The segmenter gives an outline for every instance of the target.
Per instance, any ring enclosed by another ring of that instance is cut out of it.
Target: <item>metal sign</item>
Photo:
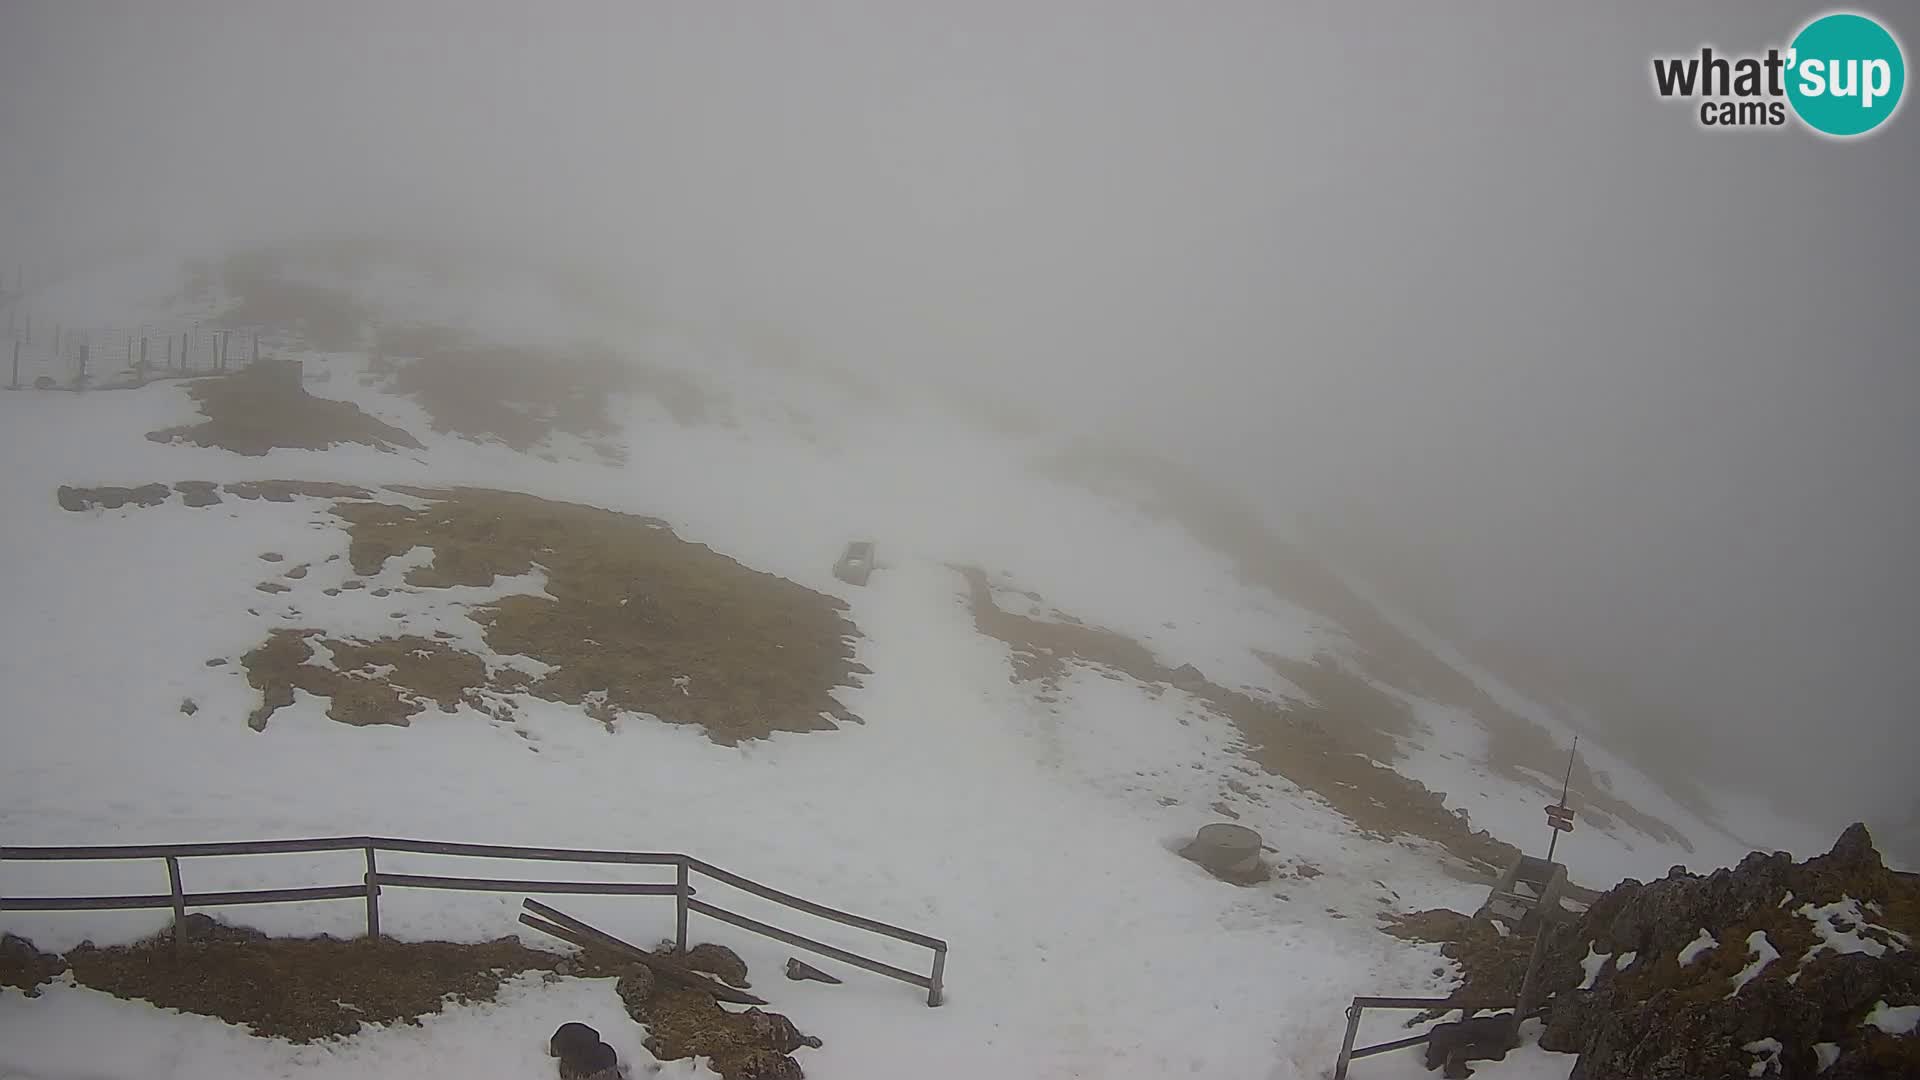
[[[1550,804],[1545,807],[1550,827],[1555,830],[1569,832],[1574,829],[1574,813],[1571,808],[1561,804]]]

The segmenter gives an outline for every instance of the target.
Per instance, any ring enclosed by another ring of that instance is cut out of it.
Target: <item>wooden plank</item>
[[[674,865],[684,857],[673,853],[613,851],[604,850],[524,847],[482,844],[446,843],[389,838],[371,838],[370,843],[382,850],[518,860],[571,861],[575,862],[656,865]]]
[[[377,941],[381,936],[378,906],[379,888],[379,877],[376,858],[376,848],[370,844],[364,848],[365,867],[364,882],[366,902],[366,935],[369,940]]]
[[[948,943],[933,937],[822,905],[776,890],[696,859],[689,859],[689,867],[721,882],[795,909],[840,923],[938,950],[945,950]]]
[[[180,955],[183,949],[186,929],[184,897],[181,874],[178,859],[169,856],[165,861],[168,872],[174,917],[173,932],[173,950],[176,956]]]
[[[712,994],[716,1000],[745,1005],[764,1005],[769,1003],[756,996],[720,983],[688,968],[677,961],[655,955],[537,901],[528,898],[523,900],[523,907],[561,926],[590,941],[593,946],[608,948],[643,963],[658,975],[686,986]]]
[[[365,896],[365,884],[354,884],[341,886],[187,894],[185,901],[190,906],[224,906],[266,903],[280,903],[340,899],[359,899]]]
[[[1431,1036],[1431,1031],[1419,1035],[1352,1050],[1348,1055],[1349,1059],[1359,1059],[1427,1043]]]
[[[18,897],[0,897],[0,911],[132,910],[173,907],[172,895],[154,894],[150,895],[124,895],[89,897],[54,897],[40,896]]]
[[[452,877],[381,872],[374,875],[377,884],[417,888],[480,891],[657,896],[672,896],[677,894],[677,885],[658,883],[557,881]]]
[[[944,990],[944,969],[946,957],[946,949],[935,950],[930,980],[928,1002],[928,1007],[938,1007],[943,1004]]]
[[[95,846],[0,846],[0,860],[42,861],[105,860],[307,852],[357,849],[367,846],[369,839],[364,837],[327,838],[211,843]]]
[[[138,894],[94,897],[0,897],[0,911],[132,910],[175,907],[175,897],[170,894]],[[184,906],[203,907],[356,898],[365,896],[365,886],[357,884],[346,886],[182,894],[181,900]]]
[[[688,903],[691,910],[747,930],[802,948],[810,950],[857,967],[926,989],[933,988],[929,977],[864,957],[846,950],[789,932],[698,900],[693,900]]]
[[[676,953],[684,955],[688,948],[687,936],[688,926],[688,903],[693,891],[689,881],[689,867],[687,859],[681,859],[676,868]]]

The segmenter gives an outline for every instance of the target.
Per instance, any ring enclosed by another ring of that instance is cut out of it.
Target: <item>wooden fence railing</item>
[[[167,893],[90,896],[0,896],[0,911],[40,911],[173,909],[177,944],[184,935],[187,908],[365,898],[367,936],[380,936],[379,895],[385,887],[501,892],[668,896],[676,899],[676,948],[686,951],[688,915],[696,913],[927,990],[929,1007],[941,1005],[947,944],[943,940],[809,901],[771,888],[685,854],[463,844],[376,837],[329,838],[213,843],[58,847],[0,846],[0,861],[60,861],[159,860],[165,863],[170,887]],[[358,850],[364,854],[366,870],[359,884],[194,893],[184,890],[180,860],[194,858]],[[695,898],[693,873],[803,913],[929,949],[933,953],[930,974],[923,975],[794,933]],[[673,883],[606,882],[440,876],[381,871],[376,856],[382,851],[507,860],[674,866],[677,874]]]

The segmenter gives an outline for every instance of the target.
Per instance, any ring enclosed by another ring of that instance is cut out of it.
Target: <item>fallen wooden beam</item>
[[[569,933],[552,935],[585,948],[605,948],[637,961],[650,969],[656,976],[679,985],[711,994],[718,1001],[744,1005],[767,1005],[766,1000],[715,981],[675,960],[646,951],[542,903],[526,897],[523,907]],[[523,915],[521,922],[549,933],[553,932],[537,920],[530,921]]]

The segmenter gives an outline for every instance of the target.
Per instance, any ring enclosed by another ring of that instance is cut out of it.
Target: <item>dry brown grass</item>
[[[149,1001],[152,1005],[215,1017],[247,1027],[256,1035],[303,1043],[356,1033],[364,1023],[417,1022],[420,1017],[440,1011],[447,1002],[492,1001],[503,981],[523,971],[550,971],[567,958],[526,947],[511,938],[473,945],[444,942],[403,943],[389,939],[276,938],[195,918],[200,925],[186,938],[185,955],[175,958],[170,930],[134,945],[99,948],[84,944],[65,956],[78,983],[119,997]]]
[[[364,444],[386,452],[399,448],[420,449],[420,443],[408,432],[373,418],[351,403],[314,397],[297,384],[272,375],[264,367],[188,382],[188,393],[197,402],[205,422],[147,433],[148,440],[165,443],[181,442],[226,449],[246,456],[261,456],[276,448],[323,449],[346,443]]]
[[[552,434],[565,433],[583,438],[609,458],[619,454],[610,441],[620,429],[607,406],[621,394],[644,393],[656,397],[679,424],[711,422],[721,400],[685,374],[617,357],[606,348],[583,345],[568,348],[486,345],[442,326],[387,326],[380,331],[378,373],[391,375],[393,389],[412,398],[431,414],[434,430],[477,440],[496,440],[522,452],[531,450]],[[406,357],[403,362],[386,362],[388,356]]]
[[[28,940],[9,933],[0,936],[0,987],[10,987],[21,991],[30,996],[38,996],[40,986],[50,981],[66,970],[67,965],[60,957],[39,952]]]
[[[350,351],[358,347],[370,316],[366,308],[347,291],[289,278],[282,273],[281,259],[269,252],[231,255],[218,270],[226,293],[234,299],[217,319],[231,326],[258,326],[290,329],[316,350],[328,352]],[[203,292],[211,283],[210,274],[198,284]]]
[[[362,641],[328,638],[318,630],[274,630],[265,642],[241,657],[251,685],[262,693],[262,704],[249,716],[249,726],[262,731],[277,708],[293,704],[295,688],[329,699],[328,717],[348,725],[404,725],[431,703],[451,713],[463,702],[482,708],[479,692],[490,684],[485,664],[480,658],[431,639],[409,636]],[[313,646],[316,642],[331,651],[335,668],[319,666]],[[390,672],[374,674],[376,667],[392,667]]]
[[[757,1080],[762,1077],[798,1076],[798,1072],[781,1072],[786,1052],[768,1044],[767,1037],[746,1014],[729,1012],[716,1003],[711,995],[696,991],[661,986],[632,1012],[633,1017],[646,1025],[649,1034],[645,1042],[648,1051],[663,1061],[703,1056],[711,1059],[715,1071],[728,1080]]]
[[[1012,652],[1016,679],[1054,683],[1070,660],[1111,668],[1144,683],[1179,684],[1234,724],[1243,737],[1245,754],[1269,772],[1283,777],[1311,792],[1362,829],[1379,836],[1414,835],[1435,841],[1464,860],[1489,869],[1501,869],[1519,852],[1515,848],[1472,828],[1464,815],[1448,811],[1441,796],[1375,761],[1327,732],[1338,719],[1324,704],[1291,702],[1279,706],[1203,680],[1192,680],[1162,665],[1143,644],[1113,631],[1076,623],[1044,622],[997,608],[987,576],[977,568],[956,568],[966,579],[977,629],[1005,643]]]
[[[643,965],[596,949],[571,956],[530,948],[509,937],[481,943],[401,942],[390,939],[277,938],[194,914],[181,952],[175,952],[171,928],[133,945],[100,948],[86,943],[62,957],[36,952],[28,941],[10,936],[0,939],[0,983],[30,992],[65,970],[81,985],[120,997],[216,1018],[248,1028],[256,1036],[306,1043],[352,1035],[368,1024],[415,1023],[449,1004],[492,1001],[506,980],[525,972],[613,979],[630,1016],[648,1028],[647,1049],[662,1060],[707,1056],[723,1078],[742,1080],[799,1076],[798,1067],[787,1055],[802,1046],[819,1044],[800,1034],[785,1017],[756,1010],[729,1013],[704,991],[658,987]]]
[[[1263,662],[1308,695],[1331,733],[1382,765],[1392,765],[1402,757],[1399,739],[1412,733],[1412,710],[1401,700],[1348,669],[1338,658],[1322,652],[1307,662],[1258,650],[1254,651]]]
[[[1175,521],[1200,541],[1233,561],[1243,583],[1266,589],[1336,623],[1355,645],[1353,659],[1365,676],[1415,696],[1467,711],[1489,731],[1489,765],[1501,774],[1557,797],[1559,788],[1543,786],[1536,776],[1559,777],[1566,768],[1566,751],[1538,725],[1504,707],[1464,673],[1404,631],[1317,558],[1273,532],[1248,506],[1168,464],[1148,457],[1087,451],[1061,455],[1044,466],[1055,475],[1103,494],[1136,500],[1149,512]],[[1619,818],[1652,838],[1691,850],[1691,844],[1677,828],[1613,795],[1584,763],[1577,763],[1573,778],[1579,810],[1600,825],[1611,824],[1601,818]]]
[[[406,493],[436,500],[424,511],[377,503],[338,503],[333,512],[349,521],[351,567],[362,576],[376,575],[392,556],[423,545],[434,550],[434,562],[407,573],[413,586],[491,585],[497,576],[526,574],[537,565],[547,574],[546,596],[510,595],[472,612],[496,652],[533,657],[557,668],[529,685],[531,693],[582,706],[599,697],[611,711],[652,714],[667,722],[699,724],[714,741],[729,745],[780,731],[831,730],[835,720],[853,720],[830,691],[853,682],[852,639],[856,632],[842,602],[680,539],[661,521],[517,494],[473,489],[438,491],[406,488]]]

